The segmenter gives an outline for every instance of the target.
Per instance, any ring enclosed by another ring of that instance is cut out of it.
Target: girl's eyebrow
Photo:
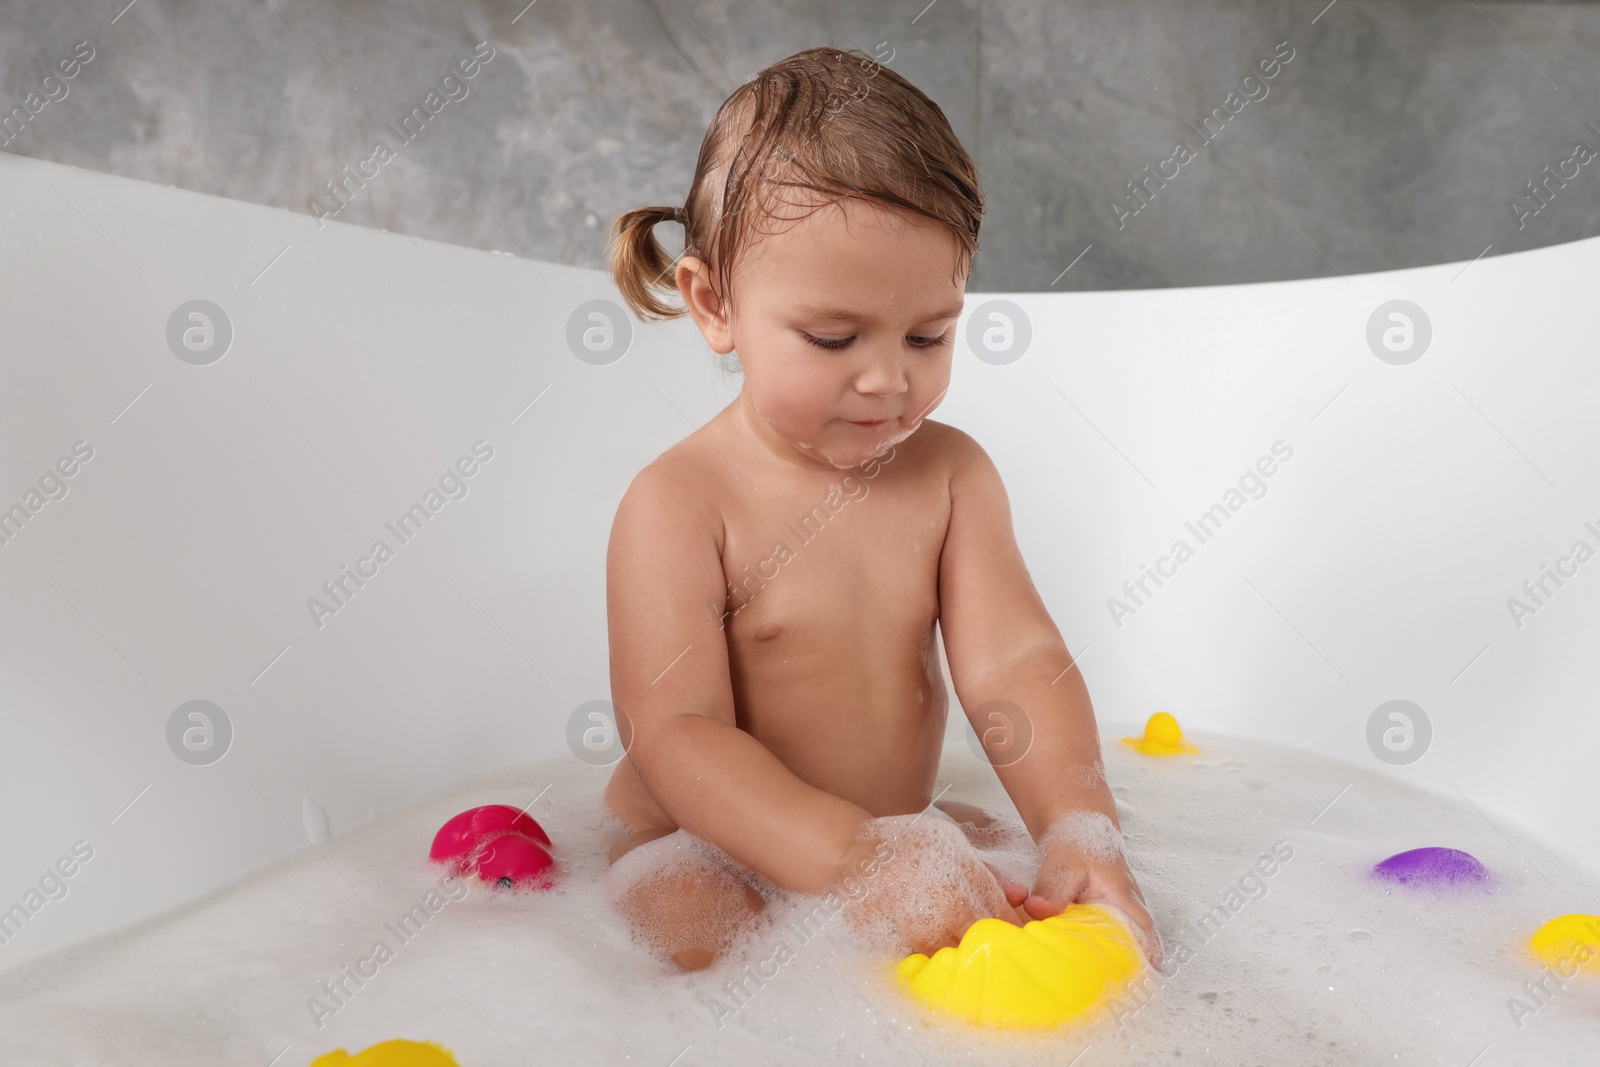
[[[799,305],[794,310],[800,315],[808,318],[829,320],[842,322],[874,324],[877,320],[870,316],[864,316],[847,309],[816,305]],[[958,317],[964,306],[964,300],[940,309],[918,322],[929,322],[941,319]]]

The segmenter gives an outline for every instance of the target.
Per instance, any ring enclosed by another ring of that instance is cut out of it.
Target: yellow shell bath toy
[[[1550,919],[1531,936],[1528,947],[1533,955],[1548,966],[1555,967],[1562,977],[1569,977],[1579,972],[1600,976],[1600,916],[1583,914],[1569,914]]]
[[[959,946],[940,948],[931,958],[918,952],[900,962],[896,974],[920,1002],[980,1025],[1012,1028],[1049,1027],[1091,1015],[1122,983],[1138,974],[1143,960],[1130,931],[1107,912],[1095,905],[1073,904],[1059,915],[1018,926],[997,918],[981,918],[968,929]]]
[[[451,1052],[435,1042],[418,1042],[402,1039],[395,1039],[376,1044],[353,1056],[341,1048],[314,1059],[310,1067],[459,1067]]]
[[[1194,753],[1198,750],[1186,742],[1177,720],[1166,711],[1158,711],[1151,716],[1147,722],[1143,736],[1138,738],[1124,738],[1123,743],[1131,745],[1146,755],[1161,756]]]

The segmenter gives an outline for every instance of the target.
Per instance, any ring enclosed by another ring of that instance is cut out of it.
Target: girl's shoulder
[[[721,497],[724,491],[722,480],[711,472],[692,435],[665,451],[634,475],[618,506],[618,517],[627,514],[648,525],[665,525],[698,527],[721,534]]]
[[[916,432],[896,449],[911,447],[912,456],[919,465],[934,469],[947,477],[976,462],[987,461],[987,454],[974,438],[964,431],[951,425],[927,418]]]

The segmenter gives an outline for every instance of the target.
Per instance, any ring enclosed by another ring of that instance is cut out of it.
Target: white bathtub
[[[580,360],[567,340],[588,301],[617,299],[604,274],[433,243],[0,154],[6,257],[0,508],[24,507],[0,548],[0,699],[6,844],[0,863],[0,907],[23,904],[0,947],[2,969],[167,909],[326,841],[479,777],[569,755],[568,725],[586,702],[607,697],[602,559],[613,508],[634,473],[736,394],[688,322],[632,327],[623,358]],[[1031,323],[1031,347],[1013,363],[982,361],[963,343],[941,418],[974,434],[1004,474],[1029,570],[1082,666],[1101,717],[1128,723],[1164,707],[1195,729],[1307,751],[1429,791],[1473,813],[1496,839],[1537,842],[1581,873],[1600,867],[1593,703],[1600,563],[1559,563],[1579,539],[1598,549],[1600,353],[1593,299],[1600,239],[1474,262],[1305,282],[1142,292],[968,295],[969,319],[1004,298]],[[1399,298],[1423,308],[1432,340],[1414,363],[1380,359],[1367,340],[1373,312]],[[1374,712],[1399,698],[1424,710],[1432,738],[1383,761],[1368,741]],[[233,737],[190,756],[177,756],[168,732],[178,708],[199,699],[222,709]],[[1188,528],[1278,444],[1278,462],[1204,542]],[[463,488],[404,542],[388,528],[461,460]],[[204,322],[173,315],[193,299],[221,307],[233,334],[225,355],[205,350]],[[1195,553],[1135,601],[1125,590],[1182,537]],[[1573,874],[1571,910],[1600,910],[1592,876]],[[28,893],[67,865],[59,899]],[[396,550],[382,565],[360,563],[380,537]],[[343,580],[342,606],[322,587]],[[342,568],[370,568],[358,587]],[[1537,604],[1523,585],[1545,579]]]

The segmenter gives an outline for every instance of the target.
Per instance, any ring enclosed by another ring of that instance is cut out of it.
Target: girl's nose
[[[859,392],[875,395],[890,396],[904,392],[910,387],[903,359],[896,354],[874,356],[857,377],[856,387]]]

